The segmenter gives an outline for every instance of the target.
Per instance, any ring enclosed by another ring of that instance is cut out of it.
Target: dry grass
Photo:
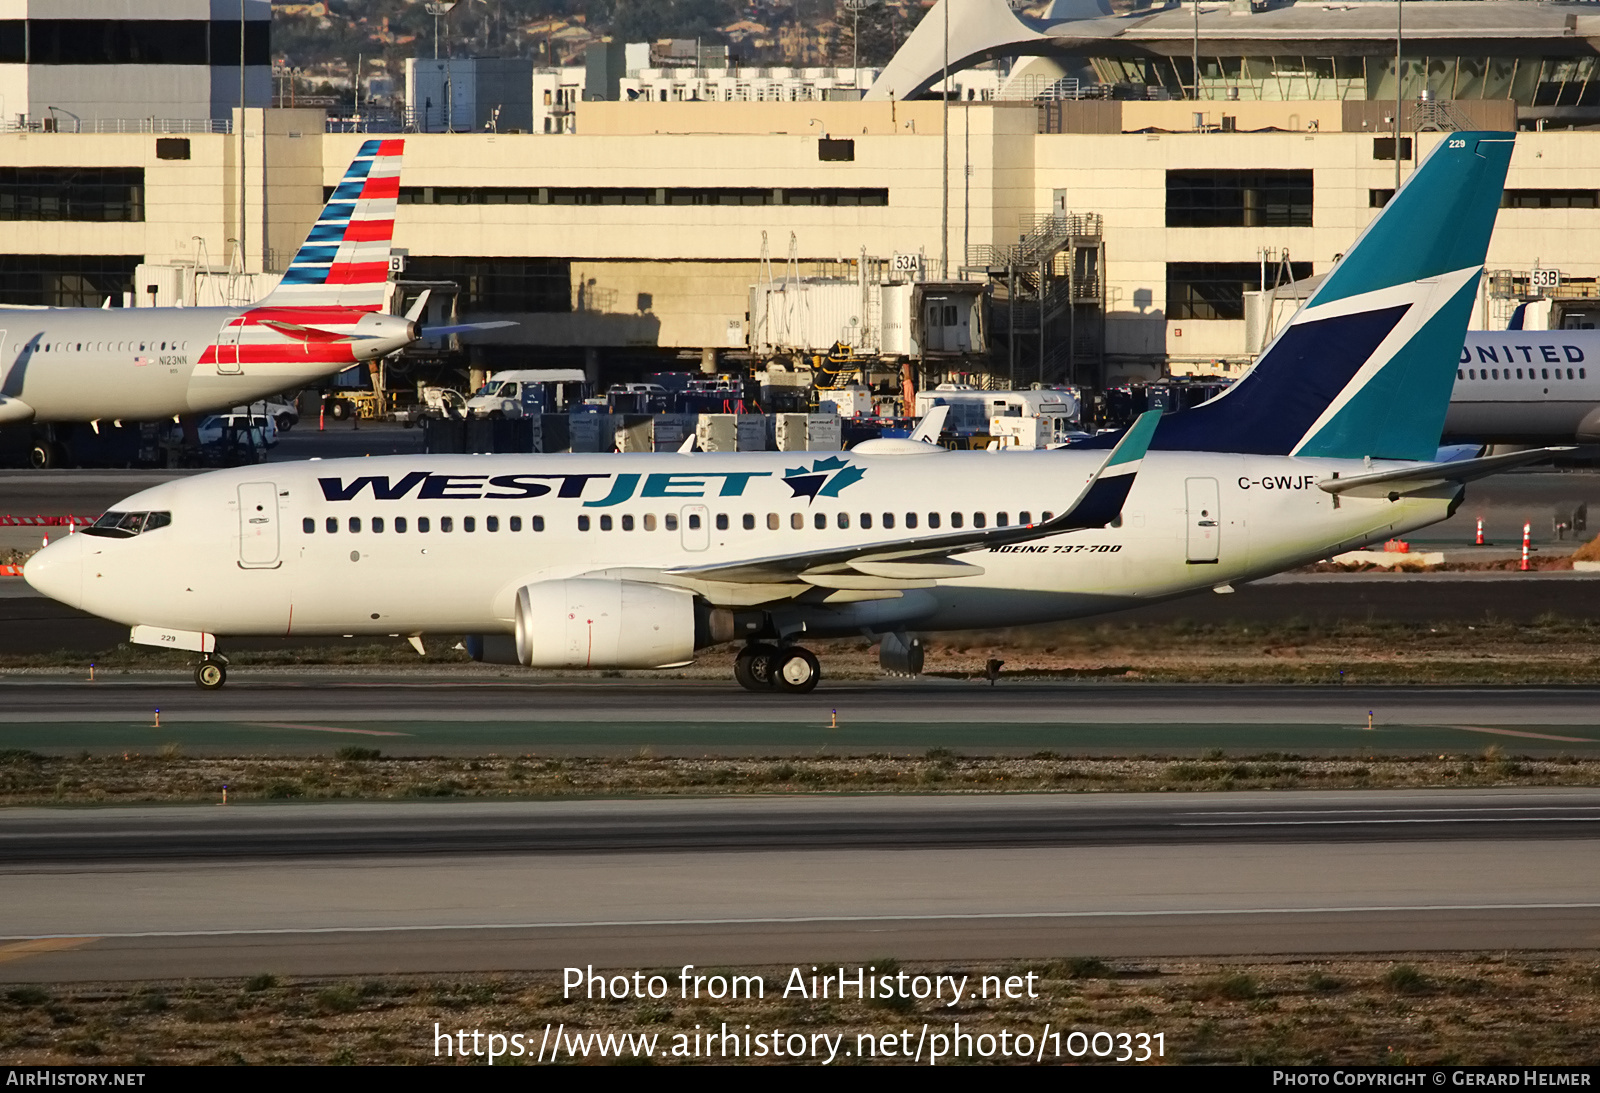
[[[1044,753],[1026,757],[960,756],[935,748],[919,758],[880,756],[731,759],[651,756],[552,758],[521,756],[380,758],[364,749],[346,748],[335,758],[271,757],[188,757],[171,744],[154,755],[52,757],[25,751],[0,751],[0,806],[216,802],[227,784],[230,801],[448,798],[498,799],[633,795],[642,796],[843,793],[1178,791],[1600,785],[1600,759],[1508,757],[1496,746],[1481,753],[1417,757],[1308,758],[1279,754],[1225,758],[1217,751],[1202,759],[1076,758]]]
[[[1037,999],[1005,1002],[967,999],[953,1008],[932,1002],[786,1001],[781,996],[789,968],[738,969],[765,976],[765,999],[739,1002],[562,1000],[560,972],[441,977],[323,978],[279,981],[266,973],[250,979],[0,988],[0,1064],[83,1063],[126,1065],[179,1063],[356,1064],[460,1062],[433,1056],[433,1028],[531,1033],[535,1046],[547,1022],[578,1031],[657,1033],[664,1045],[676,1035],[720,1026],[838,1034],[853,1048],[858,1034],[922,1029],[948,1033],[955,1022],[972,1032],[1039,1032],[1048,1021],[1054,1029],[1163,1034],[1166,1063],[1276,1064],[1593,1065],[1600,1060],[1600,963],[1593,954],[1506,953],[1254,961],[1102,961],[1080,957],[996,965],[905,965],[904,971],[979,975],[1041,973]],[[677,968],[661,970],[675,986]],[[879,972],[896,965],[880,958]]]

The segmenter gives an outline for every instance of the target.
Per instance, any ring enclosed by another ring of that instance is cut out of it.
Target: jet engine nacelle
[[[695,646],[694,596],[686,591],[638,582],[578,578],[533,583],[518,590],[515,617],[516,658],[523,666],[542,668],[660,668],[691,662]]]

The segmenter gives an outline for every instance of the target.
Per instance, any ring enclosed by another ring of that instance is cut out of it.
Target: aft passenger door
[[[685,550],[698,552],[708,549],[710,540],[707,507],[703,505],[688,505],[680,511],[682,541]]]
[[[242,483],[238,488],[240,530],[239,565],[247,569],[274,568],[280,565],[280,539],[277,490],[275,483],[267,482]]]
[[[224,375],[235,375],[242,374],[242,367],[240,361],[240,346],[245,317],[241,315],[226,323],[219,332],[217,339],[217,373]]]
[[[1218,563],[1220,551],[1220,499],[1217,479],[1209,478],[1187,478],[1186,483],[1187,525],[1187,561],[1192,564]]]

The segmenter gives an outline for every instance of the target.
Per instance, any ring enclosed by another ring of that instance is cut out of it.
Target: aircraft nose
[[[57,540],[34,554],[24,566],[23,576],[29,585],[44,595],[73,607],[81,607],[85,548],[85,536],[74,534]]]

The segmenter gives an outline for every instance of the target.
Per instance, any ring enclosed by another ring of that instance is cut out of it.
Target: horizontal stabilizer
[[[463,334],[519,326],[517,322],[506,320],[475,323],[457,324],[448,326],[426,327],[422,329],[420,336],[424,338],[432,338]]]
[[[1318,487],[1325,492],[1339,496],[1395,498],[1433,488],[1446,483],[1463,483],[1516,467],[1547,460],[1558,454],[1574,450],[1573,446],[1556,446],[1475,459],[1429,463],[1347,477],[1335,477],[1318,482]]]

